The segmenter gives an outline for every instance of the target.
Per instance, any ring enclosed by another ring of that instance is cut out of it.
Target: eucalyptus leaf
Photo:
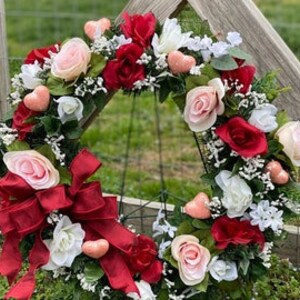
[[[4,119],[4,123],[5,122],[12,119],[13,117],[14,111],[16,110],[12,109],[8,111],[5,113]]]
[[[229,49],[228,53],[235,58],[245,60],[247,61],[252,59],[251,55],[250,55],[239,48],[238,47],[234,47]]]
[[[211,61],[211,65],[214,69],[222,71],[228,71],[233,70],[238,68],[238,65],[236,61],[229,55],[224,55],[224,56],[216,58],[217,57],[213,57]]]

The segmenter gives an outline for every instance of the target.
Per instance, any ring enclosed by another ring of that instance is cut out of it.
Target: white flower
[[[19,76],[22,80],[24,87],[27,89],[33,90],[34,89],[38,86],[42,84],[42,79],[38,78],[38,75],[42,70],[38,63],[33,63],[35,64],[25,64],[21,66],[21,72],[19,75]]]
[[[48,263],[44,266],[42,268],[46,270],[55,270],[63,266],[67,267],[71,267],[75,257],[82,253],[81,248],[85,234],[81,227],[79,223],[72,224],[72,223],[68,216],[64,216],[59,222],[56,226],[53,233],[53,239],[43,240],[49,249],[50,253],[50,258]]]
[[[227,40],[231,45],[232,47],[239,46],[243,41],[241,37],[240,33],[236,32],[228,32],[227,36]]]
[[[231,46],[227,43],[222,41],[218,41],[220,42],[213,43],[209,50],[213,53],[214,57],[218,58],[228,54],[228,50],[230,47]]]
[[[202,39],[198,36],[189,39],[188,44],[187,46],[189,50],[196,51],[196,52],[202,50],[207,50],[211,47],[213,42],[211,38],[207,37],[207,35],[205,35]]]
[[[163,27],[160,37],[159,38],[157,34],[155,34],[152,40],[152,45],[155,55],[158,56],[163,53],[167,54],[173,51],[183,47],[187,47],[191,33],[192,32],[182,33],[181,28],[182,27],[178,24],[178,20],[174,18],[175,19],[167,19],[164,24]]]
[[[248,209],[252,202],[252,193],[250,188],[245,181],[238,176],[239,175],[232,176],[232,173],[229,171],[223,170],[216,176],[215,180],[218,185],[223,191],[222,205],[227,209],[227,214],[229,218],[241,217],[247,209]]]
[[[276,120],[277,109],[274,105],[270,104],[267,104],[262,107],[257,109],[253,110],[249,119],[249,123],[253,125],[259,129],[264,132],[270,132],[274,130],[278,127]]]
[[[212,277],[219,282],[224,280],[225,281],[233,281],[237,279],[238,277],[237,267],[235,262],[231,262],[218,259],[218,256],[214,256],[216,257],[213,257],[209,265],[208,264],[208,269]]]
[[[64,96],[54,101],[58,102],[58,106],[57,110],[62,123],[66,123],[68,121],[77,119],[78,121],[82,119],[83,117],[83,105],[81,101],[77,98],[69,96]]]
[[[253,210],[250,212],[251,222],[252,225],[258,225],[260,230],[263,231],[267,228],[271,228],[274,232],[279,232],[282,230],[283,226],[283,221],[282,217],[283,211],[279,210],[275,207],[270,205],[270,203],[268,200],[265,200],[261,201],[257,204],[252,204],[250,208]]]
[[[153,292],[151,288],[150,284],[142,280],[138,282],[136,281],[135,283],[137,286],[140,293],[140,297],[135,293],[128,293],[127,296],[135,300],[154,300],[156,299],[156,295]]]

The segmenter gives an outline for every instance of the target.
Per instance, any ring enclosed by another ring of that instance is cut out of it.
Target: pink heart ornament
[[[96,39],[95,38],[95,36],[103,34],[106,30],[110,29],[111,25],[111,21],[107,18],[102,18],[97,21],[92,21],[92,20],[85,23],[84,27],[84,31],[87,36],[92,40]]]
[[[193,218],[200,219],[207,219],[211,217],[211,213],[208,207],[210,200],[206,193],[201,192],[196,195],[196,196],[193,200],[189,201],[184,207],[184,211],[185,213]]]
[[[33,90],[33,91],[25,96],[23,100],[25,106],[29,109],[33,111],[39,112],[43,112],[47,110],[49,106],[50,102],[50,94],[49,89],[45,86],[41,85],[37,87]]]
[[[272,182],[279,185],[283,185],[289,182],[289,174],[283,169],[281,164],[277,161],[270,161],[266,166],[265,170],[270,173],[270,177]]]
[[[100,240],[91,241],[87,241],[83,243],[82,248],[82,252],[88,256],[95,259],[98,259],[102,257],[108,252],[109,248],[109,244],[107,240],[103,239],[98,239]]]
[[[189,72],[193,66],[196,66],[196,61],[194,57],[188,55],[184,55],[182,52],[175,50],[177,51],[171,51],[168,55],[167,61],[170,69],[172,73],[176,75],[177,74]]]

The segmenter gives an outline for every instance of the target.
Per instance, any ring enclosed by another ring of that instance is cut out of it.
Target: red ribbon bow
[[[35,270],[48,263],[50,252],[42,240],[41,233],[47,225],[46,220],[49,213],[54,210],[59,210],[70,217],[74,223],[79,221],[86,233],[85,240],[95,240],[102,238],[108,240],[110,247],[106,255],[98,260],[108,278],[112,288],[124,291],[126,293],[134,292],[139,293],[126,262],[126,256],[131,254],[133,248],[136,243],[137,236],[116,221],[118,217],[116,197],[103,197],[99,182],[84,183],[102,164],[93,154],[84,149],[75,157],[70,166],[70,171],[72,175],[72,186],[61,185],[37,192],[28,185],[21,177],[9,172],[0,181],[0,194],[2,198],[0,213],[0,229],[5,236],[5,240],[0,260],[0,273],[8,278],[10,285],[14,282],[22,266],[22,258],[19,248],[20,242],[29,234],[35,234],[35,241],[29,255],[29,271],[5,294],[5,299],[14,298],[21,300],[30,299],[35,287]],[[17,200],[8,200],[13,197]]]

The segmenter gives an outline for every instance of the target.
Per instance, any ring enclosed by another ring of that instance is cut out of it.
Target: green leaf
[[[230,48],[228,52],[232,57],[240,59],[245,60],[247,61],[252,59],[251,55],[250,55],[239,48],[237,47],[232,47],[234,48]]]
[[[73,120],[66,123],[62,126],[62,130],[64,134],[67,138],[72,140],[73,139],[79,139],[82,134],[83,130],[79,125],[78,121],[74,120]]]
[[[5,113],[4,119],[4,123],[5,122],[12,119],[13,117],[13,116],[15,109],[12,109],[8,111]]]
[[[167,249],[166,250],[164,254],[164,259],[171,264],[174,268],[178,269],[178,265],[177,261],[173,258],[171,251],[171,247],[170,247]]]
[[[73,93],[74,89],[72,85],[73,84],[67,83],[63,80],[59,78],[49,75],[49,77],[46,84],[50,91],[50,94],[54,96],[58,96],[69,95]]]
[[[180,111],[181,112],[183,113],[185,107],[186,99],[186,95],[180,95],[182,96],[177,96],[173,97],[173,100],[176,104]]]
[[[61,166],[59,166],[58,169],[60,176],[60,182],[58,183],[63,184],[71,185],[72,179],[70,172],[65,168]]]
[[[276,131],[281,127],[290,121],[291,121],[291,119],[286,111],[282,110],[284,111],[280,111],[277,113],[276,120],[278,124],[278,129],[277,127]]]
[[[203,281],[199,284],[195,286],[194,285],[194,289],[200,292],[201,292],[205,293],[207,290],[209,281],[209,277],[208,273],[207,273]]]
[[[220,78],[220,73],[213,68],[210,64],[204,64],[206,65],[202,68],[201,69],[201,74],[207,76],[210,80],[216,78]]]
[[[207,86],[208,83],[210,79],[209,77],[204,75],[199,75],[201,76],[188,76],[186,79],[186,90],[189,91],[197,87],[202,86]]]
[[[207,223],[203,221],[198,219],[194,219],[192,222],[192,226],[198,229],[210,229],[210,225],[207,224]]]
[[[49,161],[53,164],[55,164],[56,160],[55,156],[50,146],[51,145],[46,144],[36,149],[36,151],[40,153],[42,155],[49,159]]]
[[[234,164],[232,172],[232,176],[236,175],[238,174],[241,167],[243,166],[244,162],[242,159],[238,159],[238,161]]]
[[[236,61],[229,55],[227,55],[217,58],[216,57],[212,58],[211,63],[211,65],[214,69],[222,71],[226,71],[233,70],[238,68],[238,65]]]
[[[202,230],[197,230],[191,233],[191,234],[199,239],[202,245],[202,242],[201,241],[206,239],[211,233],[210,229],[200,229]]]
[[[30,146],[25,142],[23,141],[16,140],[10,145],[5,148],[9,151],[17,151],[30,150]]]
[[[47,135],[52,136],[56,134],[60,129],[61,125],[61,121],[58,119],[54,117],[50,116],[44,116],[40,118],[41,123],[44,125],[45,130],[47,133]]]
[[[168,81],[167,79],[165,80],[160,83],[159,96],[159,100],[162,104],[166,100],[171,92],[172,91]]]
[[[283,149],[283,145],[278,141],[274,139],[269,141],[268,142],[268,151],[270,155],[275,156],[279,154]]]
[[[242,271],[244,276],[246,276],[247,273],[250,265],[250,262],[248,258],[243,258],[240,262],[239,266]]]
[[[86,280],[86,281],[91,283],[92,282],[98,281],[100,279],[104,276],[104,272],[100,266],[99,265],[99,264],[93,262],[89,262],[85,264],[84,273]]]
[[[87,73],[86,77],[97,77],[101,73],[105,66],[105,61],[103,56],[95,53],[92,53],[90,64],[90,68],[88,72]]]
[[[183,234],[190,234],[195,230],[190,221],[185,221],[181,223],[178,228],[176,232],[176,236],[179,236]]]

